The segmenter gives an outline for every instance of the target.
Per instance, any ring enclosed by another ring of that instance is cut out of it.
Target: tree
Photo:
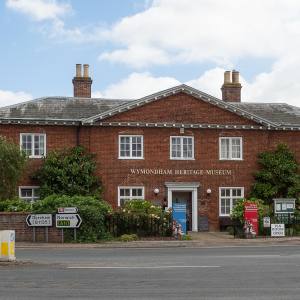
[[[90,196],[99,198],[103,191],[102,183],[100,178],[94,176],[93,172],[95,171],[98,165],[94,160],[97,154],[85,154],[86,148],[79,146],[64,148],[61,153],[57,152],[56,150],[52,150],[47,156],[43,158],[42,167],[39,167],[34,173],[30,175],[32,179],[37,179],[42,183],[38,192],[41,198],[44,198],[53,194],[57,194],[59,196],[67,195],[68,196]]]
[[[18,184],[20,180],[25,174],[28,168],[28,156],[23,148],[21,150],[19,145],[15,145],[12,139],[7,140],[5,136],[0,136],[0,201],[11,200],[16,196],[16,192]]]
[[[264,200],[265,204],[272,204],[272,198],[293,198],[298,196],[300,191],[300,185],[299,164],[296,160],[294,153],[288,149],[288,146],[282,142],[277,145],[276,149],[263,152],[258,154],[258,161],[262,166],[260,171],[255,171],[253,175],[256,181],[251,187],[250,197],[259,198]]]

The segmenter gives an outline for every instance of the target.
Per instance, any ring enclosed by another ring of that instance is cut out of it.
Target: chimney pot
[[[76,77],[82,77],[81,72],[81,64],[76,64]]]
[[[225,71],[224,76],[224,84],[229,83],[231,83],[230,76],[230,71]]]
[[[83,68],[84,66],[84,76],[82,77],[89,77],[89,65],[88,64],[84,64]]]
[[[81,64],[76,64],[76,77],[74,77],[72,81],[74,90],[74,97],[89,98],[91,98],[91,89],[92,81],[90,77],[89,76],[89,65],[85,64],[84,67],[84,75],[82,78],[81,71]]]
[[[232,72],[232,83],[239,83],[239,72],[234,70]]]

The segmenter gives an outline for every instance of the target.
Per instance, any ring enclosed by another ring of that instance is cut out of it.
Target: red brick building
[[[156,205],[163,205],[164,200],[170,208],[174,202],[187,203],[189,230],[198,231],[198,216],[208,216],[210,229],[219,229],[219,218],[228,216],[236,200],[248,194],[254,181],[252,172],[259,169],[257,153],[268,149],[272,149],[280,142],[285,142],[300,160],[299,142],[300,116],[300,109],[286,104],[241,103],[241,86],[238,72],[226,72],[222,88],[222,100],[185,85],[177,86],[137,100],[97,99],[91,97],[91,81],[86,64],[83,78],[81,74],[81,65],[77,65],[76,76],[73,80],[74,88],[74,97],[46,97],[6,107],[0,108],[0,134],[9,136],[22,145],[34,160],[33,169],[40,165],[40,158],[54,148],[60,150],[65,147],[79,144],[88,147],[88,151],[98,153],[97,159],[99,164],[96,175],[101,176],[105,190],[102,197],[115,208],[120,205],[127,199],[144,199]],[[24,199],[37,199],[36,190],[39,184],[26,177],[20,182],[19,196]]]

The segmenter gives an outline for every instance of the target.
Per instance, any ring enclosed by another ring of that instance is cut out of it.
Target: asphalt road
[[[209,248],[137,249],[54,249],[48,250],[40,249],[17,250],[17,257],[18,261],[14,263],[0,263],[0,299],[133,299],[248,299],[300,299],[300,289],[300,247],[294,247]]]

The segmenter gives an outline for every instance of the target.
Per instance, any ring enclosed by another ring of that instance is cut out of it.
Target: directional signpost
[[[33,242],[35,242],[35,227],[46,227],[46,242],[48,242],[48,227],[51,226],[52,226],[52,215],[50,214],[29,214],[28,216],[27,214],[26,222],[29,227],[33,227]]]
[[[64,213],[58,214],[56,214],[56,228],[60,228],[62,229],[62,244],[64,239],[63,235],[64,231],[63,230],[65,228],[74,228],[74,240],[76,240],[76,228],[79,228],[82,222],[82,220],[79,214],[67,214],[63,212]],[[64,209],[63,208],[59,208],[58,210],[60,213],[60,209]],[[78,209],[76,208],[75,208],[76,210]],[[66,209],[65,207],[64,210]]]
[[[79,228],[82,222],[82,220],[79,214],[56,214],[56,227],[59,228]]]
[[[52,226],[52,215],[50,214],[29,214],[26,219],[26,221],[27,225],[31,227],[32,226]]]

